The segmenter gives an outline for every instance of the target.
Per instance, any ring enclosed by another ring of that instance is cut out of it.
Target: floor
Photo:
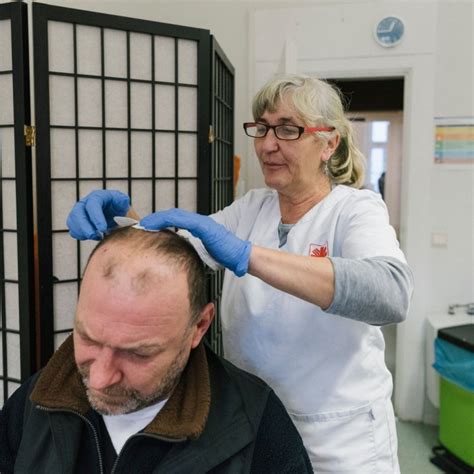
[[[399,453],[399,459],[401,474],[439,474],[443,472],[429,461],[431,454],[431,448],[437,444],[437,437],[438,427],[419,423],[408,422],[404,422],[397,420],[397,426]]]

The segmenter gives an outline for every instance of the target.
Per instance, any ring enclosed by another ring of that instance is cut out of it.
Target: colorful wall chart
[[[452,163],[469,163],[474,164],[474,117],[464,117],[460,118],[435,118],[435,163],[441,164]]]

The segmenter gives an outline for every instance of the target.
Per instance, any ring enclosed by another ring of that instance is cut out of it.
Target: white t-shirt
[[[122,415],[111,415],[113,416],[102,415],[105,425],[107,429],[113,445],[117,454],[119,454],[126,441],[133,435],[144,429],[156,416],[167,402],[167,399],[147,407],[138,411]]]

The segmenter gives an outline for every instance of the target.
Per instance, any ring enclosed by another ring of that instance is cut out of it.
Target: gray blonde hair
[[[261,118],[265,112],[275,112],[280,102],[287,101],[296,111],[299,117],[308,126],[326,126],[334,127],[340,133],[340,143],[327,164],[331,181],[336,184],[343,184],[358,188],[364,183],[365,159],[362,153],[355,145],[352,126],[349,120],[345,117],[342,96],[339,90],[328,83],[314,77],[299,75],[285,75],[276,77],[263,86],[255,96],[252,105],[252,109],[254,120]],[[331,138],[334,132],[316,132],[315,135],[327,139]]]

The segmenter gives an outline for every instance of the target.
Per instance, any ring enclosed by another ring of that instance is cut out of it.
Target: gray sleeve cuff
[[[406,317],[413,288],[413,278],[412,273],[408,265],[392,257],[376,257],[360,259],[347,259],[334,256],[331,260],[335,274],[335,292],[333,301],[326,312],[374,325],[384,325],[403,321]]]

